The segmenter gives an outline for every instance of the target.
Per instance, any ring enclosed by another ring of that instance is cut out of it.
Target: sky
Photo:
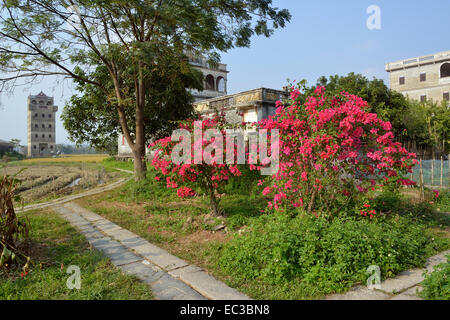
[[[287,84],[287,79],[294,80],[306,79],[309,85],[313,85],[320,76],[345,75],[351,72],[360,73],[371,79],[375,77],[383,79],[388,85],[388,74],[384,69],[385,63],[438,52],[450,50],[450,20],[448,16],[450,9],[450,0],[419,1],[415,0],[338,0],[307,1],[299,0],[273,0],[275,7],[288,9],[292,15],[291,22],[283,29],[277,29],[271,38],[253,36],[250,48],[238,48],[222,54],[222,63],[228,64],[228,93],[230,94],[261,87],[280,89]],[[0,92],[0,139],[7,140],[14,138],[21,139],[21,144],[26,145],[27,129],[26,104],[28,95],[43,92],[54,97],[55,103],[59,108],[57,114],[56,143],[71,143],[59,117],[66,102],[75,91],[69,81],[57,82],[52,77],[31,86],[17,88],[12,96]],[[367,21],[371,15],[366,11],[371,4],[380,7],[380,29],[368,30]]]

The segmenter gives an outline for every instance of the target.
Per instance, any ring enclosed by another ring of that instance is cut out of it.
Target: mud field
[[[16,191],[16,195],[20,196],[22,203],[28,203],[41,201],[86,190],[87,189],[110,182],[119,177],[119,173],[106,172],[104,168],[100,166],[70,165],[30,165],[28,166],[17,166],[5,167],[0,169],[0,174],[16,175],[15,177],[19,182]]]

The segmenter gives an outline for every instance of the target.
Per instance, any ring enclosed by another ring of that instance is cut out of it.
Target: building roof
[[[450,61],[450,49],[449,51],[445,51],[433,54],[422,56],[391,62],[385,64],[385,68],[387,72],[401,69],[414,67],[422,65],[436,63],[446,61]]]

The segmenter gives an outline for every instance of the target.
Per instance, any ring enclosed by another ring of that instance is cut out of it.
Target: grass
[[[74,299],[87,300],[105,300],[152,299],[150,288],[133,276],[122,274],[101,252],[91,249],[83,236],[55,213],[41,210],[27,213],[19,216],[28,219],[32,228],[31,237],[32,241],[31,248],[31,257],[34,264],[31,268],[29,274],[22,278],[20,274],[20,269],[11,269],[7,272],[0,270],[0,300],[70,300]],[[70,265],[79,266],[81,271],[81,290],[71,290],[67,288],[66,281],[70,275],[65,272]],[[38,267],[41,262],[42,268]]]
[[[422,283],[423,291],[419,293],[421,297],[428,300],[450,300],[450,255],[449,255],[446,262],[435,266],[433,272],[425,274],[425,279]]]
[[[281,226],[270,235],[266,235],[268,227],[273,225],[265,221],[266,217],[259,212],[265,205],[264,199],[258,195],[231,192],[221,199],[221,206],[226,214],[226,219],[215,219],[210,216],[207,199],[202,197],[192,199],[180,200],[172,190],[167,190],[164,181],[160,182],[154,180],[154,172],[149,168],[148,179],[141,183],[129,182],[122,188],[79,200],[78,203],[167,250],[177,256],[206,269],[217,278],[255,299],[313,299],[320,298],[331,292],[344,291],[364,277],[365,268],[361,267],[355,277],[347,277],[345,281],[337,278],[332,282],[309,275],[310,279],[309,285],[302,276],[287,277],[282,273],[281,278],[290,278],[282,284],[269,281],[274,275],[250,277],[243,272],[238,271],[240,264],[233,264],[241,253],[244,259],[255,254],[258,246],[264,246],[270,242],[270,237],[279,237],[290,228],[290,223]],[[411,203],[406,196],[401,202],[398,198],[383,201],[399,202],[395,210],[403,213],[399,218],[393,217],[384,222],[374,226],[358,225],[358,222],[342,221],[334,225],[324,225],[324,230],[332,230],[338,239],[348,228],[368,228],[375,240],[372,246],[377,246],[384,241],[394,240],[402,253],[405,261],[385,260],[385,275],[390,277],[403,270],[422,265],[427,257],[450,246],[449,233],[450,220],[435,212],[430,205]],[[348,234],[348,244],[342,249],[343,243],[338,241],[334,243],[337,252],[350,259],[358,254],[357,250],[364,250],[364,237],[359,230],[355,235]],[[247,241],[233,244],[234,239],[247,235],[254,225],[259,225],[259,230],[253,234],[257,240],[254,247]],[[297,234],[304,222],[299,221],[298,228],[290,230],[285,236],[289,239],[302,239],[304,233]],[[361,247],[352,249],[353,236],[362,237]],[[275,242],[273,248],[279,251],[284,240],[284,236]],[[215,225],[226,224],[226,230],[214,231]],[[361,262],[365,263],[374,257],[373,252]],[[254,270],[258,267],[250,263],[247,270]],[[323,253],[335,250],[324,246]],[[312,254],[312,259],[320,259],[317,252]],[[274,273],[279,266],[282,262],[275,262]],[[229,260],[220,262],[226,254]],[[386,255],[398,253],[387,250]],[[331,279],[332,272],[324,276]],[[319,237],[327,237],[327,232]],[[234,246],[235,250],[229,250],[230,246]],[[387,232],[391,235],[385,239]],[[266,261],[262,265],[266,265],[270,262]],[[264,250],[258,256],[263,256]],[[335,285],[342,282],[342,286]]]
[[[110,156],[103,154],[88,154],[78,155],[74,154],[72,155],[62,155],[57,157],[39,158],[31,158],[19,161],[14,161],[7,164],[10,165],[25,165],[40,164],[71,163],[81,163],[79,162],[88,163],[99,163],[108,158]]]

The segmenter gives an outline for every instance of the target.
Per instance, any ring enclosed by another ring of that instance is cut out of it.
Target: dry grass
[[[46,163],[75,162],[98,163],[99,163],[108,158],[109,156],[105,154],[93,154],[91,155],[62,155],[57,157],[45,158],[34,158],[23,160],[20,162],[24,164],[37,163]]]

